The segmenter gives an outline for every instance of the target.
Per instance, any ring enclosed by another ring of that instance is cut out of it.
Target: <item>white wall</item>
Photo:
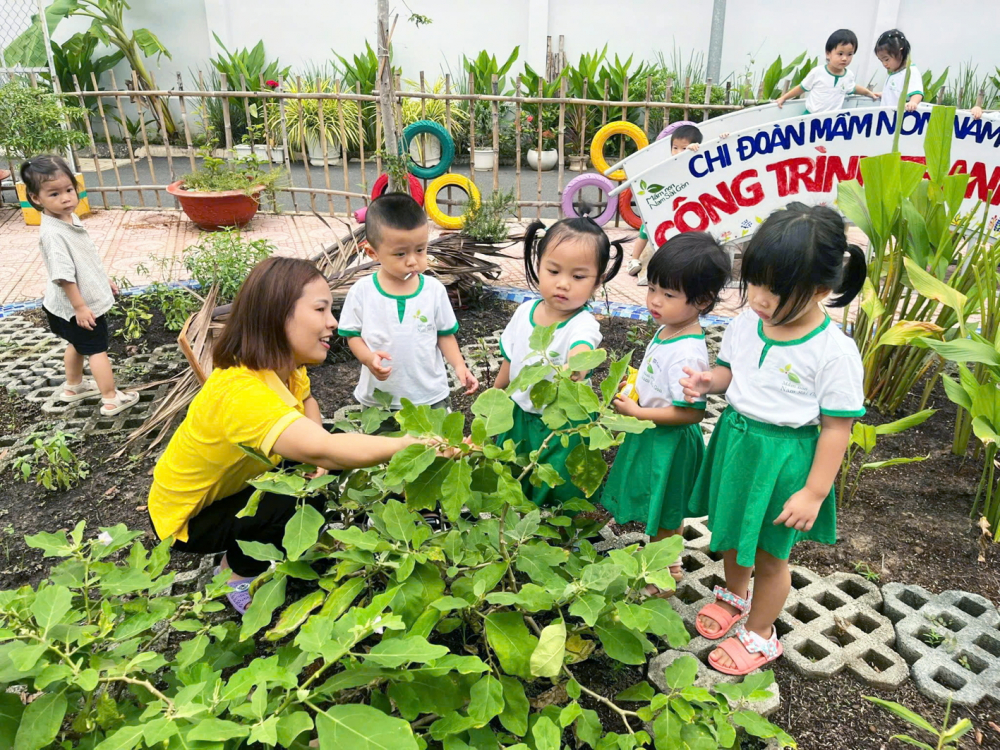
[[[996,44],[1000,25],[1000,5],[994,0],[964,0],[949,4],[947,12],[930,12],[928,6],[932,4],[924,0],[899,0],[900,9],[897,25],[911,42],[913,62],[922,70],[932,69],[936,78],[948,66],[952,67],[950,75],[957,75],[959,64],[971,62],[978,70],[979,76],[996,74],[996,69],[1000,64],[1000,47]]]

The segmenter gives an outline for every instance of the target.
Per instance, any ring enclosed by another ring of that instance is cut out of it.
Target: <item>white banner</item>
[[[871,107],[827,113],[800,115],[731,132],[726,139],[706,139],[698,153],[687,151],[673,158],[668,157],[643,168],[638,157],[653,147],[645,148],[624,162],[627,179],[615,192],[630,186],[650,235],[658,246],[671,236],[682,231],[708,231],[724,242],[749,235],[772,211],[796,200],[809,205],[836,205],[838,181],[861,178],[858,166],[861,158],[891,152],[897,114],[893,110]],[[1000,123],[972,119],[968,111],[958,111],[955,118],[951,173],[963,172],[971,174],[962,213],[969,212],[993,190],[992,206],[1000,205]],[[904,114],[899,149],[904,159],[924,163],[923,144],[932,105],[922,105],[917,111]],[[1000,231],[1000,210],[990,214],[990,231]],[[737,113],[708,122],[738,122]],[[771,105],[745,111],[752,114],[756,110],[782,111]]]

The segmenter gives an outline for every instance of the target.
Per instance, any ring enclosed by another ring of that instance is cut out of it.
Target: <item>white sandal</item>
[[[116,390],[114,398],[102,398],[102,405],[99,413],[105,416],[112,416],[139,403],[139,393],[132,391],[126,391]]]
[[[65,403],[73,403],[100,394],[100,390],[93,378],[84,378],[80,383],[71,385],[66,382],[61,386],[60,400]],[[66,395],[68,391],[70,395]]]

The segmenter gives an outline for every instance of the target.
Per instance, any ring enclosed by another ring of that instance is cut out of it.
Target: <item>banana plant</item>
[[[802,53],[787,65],[783,65],[781,55],[777,58],[765,72],[762,84],[762,90],[763,94],[760,98],[767,100],[775,99],[781,95],[780,82],[796,70],[796,66],[800,65],[805,58],[806,52]],[[808,69],[803,72],[803,79],[808,70]],[[798,83],[791,83],[792,87]]]
[[[499,64],[496,56],[490,54],[485,50],[481,50],[474,59],[463,55],[463,67],[467,76],[471,74],[473,81],[473,93],[481,95],[489,95],[493,94],[492,85],[492,77],[497,76],[498,90],[501,94],[509,95],[507,74],[519,55],[519,46],[515,46],[508,58],[503,64]]]

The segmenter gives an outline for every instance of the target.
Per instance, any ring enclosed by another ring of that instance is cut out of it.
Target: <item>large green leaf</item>
[[[486,435],[492,437],[510,430],[514,423],[513,417],[514,403],[507,394],[501,390],[492,388],[487,390],[476,399],[472,406],[472,413],[484,420]]]
[[[144,734],[144,725],[129,725],[122,727],[108,736],[93,749],[96,750],[131,750],[138,745]]]
[[[851,221],[855,224],[870,238],[874,241],[875,239],[871,216],[866,200],[865,188],[856,180],[838,182],[838,192],[837,205],[840,211]]]
[[[478,726],[483,726],[503,711],[505,705],[503,685],[498,678],[488,674],[473,686],[470,693],[470,702],[468,708],[468,715],[476,721]]]
[[[539,640],[530,634],[521,614],[517,612],[507,611],[491,613],[486,619],[486,631],[488,643],[496,654],[501,666],[506,673],[532,680],[530,660]]]
[[[0,750],[11,750],[25,707],[19,695],[5,692],[0,694]]]
[[[903,258],[910,285],[914,290],[924,296],[938,301],[957,312],[960,321],[964,320],[964,311],[967,301],[967,297],[959,291],[931,275],[909,258]]]
[[[28,704],[22,715],[13,746],[14,750],[40,750],[49,746],[54,740],[61,726],[68,707],[67,698],[63,692],[45,694]]]
[[[884,314],[885,308],[878,295],[870,278],[866,277],[863,286],[860,304],[861,309],[867,314],[870,320],[873,320]]]
[[[933,107],[931,113],[924,140],[924,150],[926,157],[927,172],[932,183],[941,186],[952,165],[950,155],[954,129],[955,107],[938,105]]]
[[[967,339],[958,339],[951,341],[941,341],[925,338],[920,340],[945,359],[962,363],[970,362],[981,363],[994,367],[1000,366],[1000,355],[994,347],[984,343]]]
[[[449,520],[456,521],[460,518],[462,509],[472,500],[472,467],[465,456],[457,460],[452,461],[447,474],[442,482],[441,505]]]
[[[408,482],[405,489],[406,506],[414,510],[433,509],[437,507],[437,503],[443,498],[442,486],[445,479],[455,462],[443,457],[436,457],[429,468],[423,471],[416,479]]]
[[[392,499],[387,499],[381,515],[381,519],[385,526],[386,532],[394,540],[404,542],[408,544],[412,541],[416,528],[415,514],[402,503]]]
[[[605,597],[593,593],[589,593],[574,601],[570,606],[569,613],[574,616],[582,618],[588,626],[593,627],[607,604]]]
[[[434,462],[436,455],[435,449],[423,443],[416,443],[405,448],[394,455],[389,463],[386,475],[386,482],[390,485],[401,485],[415,480]]]
[[[942,333],[944,329],[929,321],[899,321],[883,333],[875,343],[873,348],[884,346],[896,346],[908,344],[919,338]]]
[[[287,577],[281,576],[268,581],[259,588],[253,596],[251,603],[243,617],[240,635],[240,641],[245,641],[265,626],[269,624],[276,609],[284,603],[287,581]]]
[[[690,636],[680,616],[666,600],[660,598],[652,597],[644,601],[640,607],[650,612],[650,620],[646,630],[650,633],[666,639],[672,648],[680,648],[686,645],[690,640]]]
[[[875,426],[875,432],[879,435],[897,434],[905,430],[923,423],[937,411],[933,409],[926,409],[891,422]]]
[[[538,643],[530,657],[530,669],[532,676],[556,678],[561,672],[565,655],[566,637],[567,633],[564,621],[560,618],[543,628]]]
[[[671,688],[677,690],[689,687],[693,684],[697,675],[698,663],[696,659],[689,655],[683,655],[672,662],[664,669],[664,678],[667,685]]]
[[[955,380],[950,376],[943,374],[941,376],[943,386],[947,396],[953,402],[967,410],[971,410],[972,402],[971,398],[964,388]]]
[[[920,462],[925,460],[930,457],[929,456],[908,457],[897,457],[881,461],[862,464],[859,470],[871,470],[883,468],[891,466]]]
[[[528,716],[530,707],[522,684],[517,678],[508,676],[501,676],[500,679],[503,689],[504,708],[499,717],[500,723],[510,732],[522,738],[527,731],[528,725]]]
[[[47,634],[52,627],[62,621],[72,607],[72,595],[69,589],[63,586],[51,585],[39,589],[31,605],[31,611],[38,626],[43,630],[43,634]]]
[[[389,716],[377,709],[364,704],[351,703],[331,706],[316,715],[316,726],[318,733],[320,750],[409,750],[417,750],[419,746],[407,721]]]
[[[899,208],[901,199],[900,188],[900,162],[898,154],[889,153],[878,156],[863,158],[859,164],[865,183],[864,195],[871,220],[872,230],[882,237],[888,237],[896,212]]]
[[[286,524],[282,544],[289,560],[295,561],[307,550],[315,544],[325,520],[321,513],[309,504],[303,504]]]
[[[591,450],[582,442],[571,450],[566,459],[565,464],[574,485],[584,492],[587,497],[592,496],[600,486],[608,470],[607,463],[600,451]]]
[[[561,750],[561,738],[562,732],[550,718],[543,716],[537,721],[532,729],[532,737],[534,740],[536,750]]]
[[[442,657],[450,652],[446,646],[431,644],[424,638],[420,636],[405,636],[396,638],[382,640],[372,648],[365,660],[366,664],[373,663],[380,666],[394,668],[410,663],[426,663]]]
[[[605,625],[598,624],[595,630],[608,656],[625,664],[636,665],[644,664],[646,660],[642,640],[634,633],[623,625],[616,623]]]

